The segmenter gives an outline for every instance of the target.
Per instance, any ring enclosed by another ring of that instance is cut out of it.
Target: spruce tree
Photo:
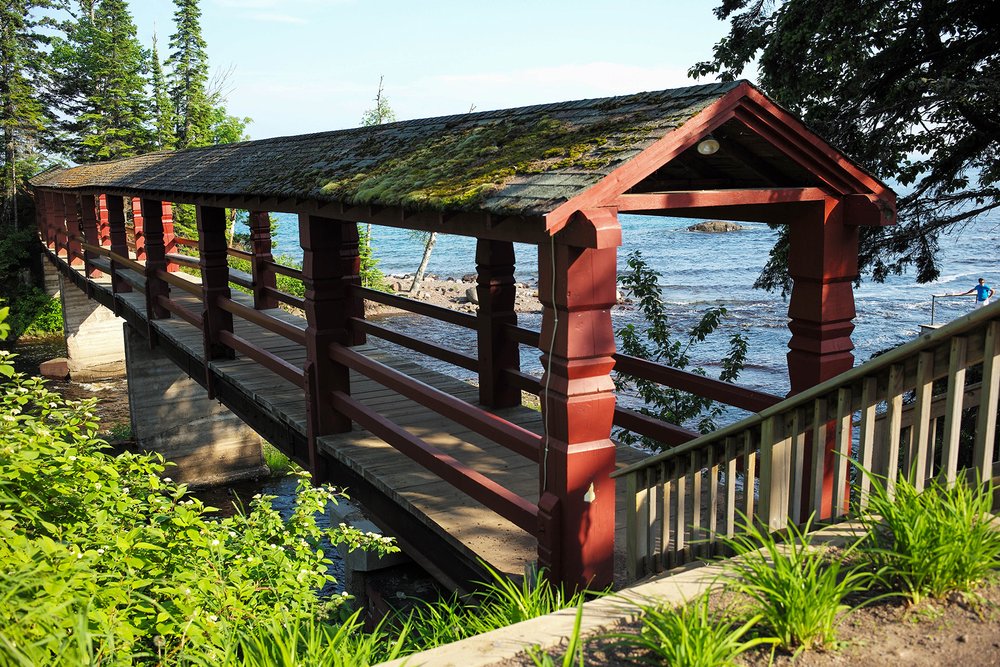
[[[154,32],[152,44],[150,82],[152,89],[152,109],[156,148],[162,150],[172,148],[174,144],[174,120],[173,109],[159,56],[157,45],[157,38]]]
[[[212,105],[208,92],[209,65],[205,42],[201,33],[200,20],[201,12],[197,0],[175,0],[176,10],[174,16],[177,31],[171,36],[169,45],[172,50],[166,64],[171,69],[169,92],[175,115],[175,127],[176,147],[183,148],[211,145],[210,130]]]
[[[3,144],[2,165],[0,172],[0,222],[16,229],[21,226],[18,219],[17,203],[20,181],[38,167],[39,143],[51,120],[47,106],[39,95],[45,84],[45,53],[43,49],[46,38],[40,31],[41,12],[51,6],[51,0],[7,0],[0,4],[0,132]]]
[[[66,118],[61,124],[63,135],[61,145],[66,155],[79,162],[92,162],[132,156],[153,148],[153,135],[149,128],[149,101],[146,91],[147,54],[138,41],[136,29],[125,0],[101,0],[96,3],[80,2],[78,18],[67,25],[65,39],[60,41],[52,51],[58,70],[57,99]]]

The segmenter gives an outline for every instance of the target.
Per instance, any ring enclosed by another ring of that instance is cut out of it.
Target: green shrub
[[[635,298],[647,326],[641,330],[631,323],[616,331],[622,353],[702,375],[708,375],[702,367],[689,368],[691,349],[716,331],[727,313],[725,308],[711,308],[704,313],[701,319],[687,334],[685,339],[673,337],[663,302],[659,284],[660,274],[649,267],[638,250],[627,257],[628,270],[618,278],[622,288]],[[702,434],[716,430],[715,420],[722,414],[723,407],[713,400],[668,387],[652,381],[622,373],[615,373],[614,381],[618,393],[633,389],[645,403],[638,412],[674,424],[683,425],[694,421]],[[747,340],[738,332],[730,337],[728,353],[721,359],[722,370],[719,379],[725,382],[735,382],[744,365],[747,352]],[[618,429],[614,435],[625,444],[640,444],[655,450],[666,449],[664,444],[649,437],[636,434],[625,429]]]
[[[747,634],[762,617],[756,615],[739,626],[720,613],[712,613],[709,608],[709,597],[706,593],[690,603],[677,608],[670,606],[645,606],[642,611],[640,634],[617,634],[611,636],[620,643],[644,649],[650,653],[654,664],[681,665],[688,667],[725,667],[735,664],[737,656],[755,647],[774,643],[775,639],[758,637],[743,640]]]
[[[830,646],[836,639],[836,626],[845,613],[855,609],[843,603],[847,596],[870,588],[874,575],[858,566],[850,566],[846,563],[857,543],[834,557],[812,544],[811,518],[801,530],[790,524],[786,537],[779,537],[747,521],[739,528],[739,534],[723,541],[737,553],[729,567],[736,578],[727,586],[753,600],[760,615],[762,623],[776,638],[778,646],[788,650]]]
[[[15,373],[0,394],[0,664],[186,664],[196,662],[213,665],[225,657],[234,636],[251,636],[261,627],[292,626],[314,620],[336,624],[345,598],[323,599],[318,592],[333,578],[320,540],[383,551],[389,548],[384,539],[342,526],[325,531],[317,526],[314,516],[341,495],[329,487],[314,487],[302,479],[293,512],[287,522],[271,505],[271,497],[255,497],[247,513],[223,519],[162,474],[165,468],[160,457],[127,453],[114,457],[107,455],[92,412],[94,402],[69,402],[47,389],[44,381]]]
[[[872,478],[869,504],[861,519],[869,533],[862,545],[862,552],[881,566],[881,577],[887,585],[909,597],[915,605],[926,597],[940,598],[954,592],[971,591],[1000,566],[1000,533],[995,525],[992,504],[994,489],[992,482],[982,484],[960,481],[950,486],[936,480],[921,492],[902,476],[895,484],[894,497],[889,496],[883,480],[863,471]]]
[[[32,285],[17,284],[9,292],[9,303],[10,311],[9,322],[14,339],[24,336],[41,336],[63,332],[62,306],[59,297],[50,297],[42,290]]]

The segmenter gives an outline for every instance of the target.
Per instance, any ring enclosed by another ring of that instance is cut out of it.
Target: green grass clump
[[[583,592],[568,596],[560,589],[551,585],[543,577],[534,583],[525,578],[520,585],[513,583],[502,574],[487,567],[492,581],[482,582],[482,589],[465,602],[456,596],[447,599],[419,605],[406,617],[411,626],[411,639],[413,650],[422,650],[449,643],[578,605],[586,598]]]
[[[890,496],[883,483],[873,483],[867,510],[861,518],[869,534],[862,544],[862,552],[880,566],[881,578],[887,586],[905,595],[915,604],[928,597],[940,598],[954,592],[968,592],[981,583],[1000,566],[1000,535],[992,514],[993,484],[958,482],[951,485],[936,480],[920,493],[905,477],[895,483],[894,497]]]
[[[787,650],[800,650],[831,646],[836,640],[836,628],[842,613],[854,610],[843,602],[848,595],[868,590],[873,582],[874,575],[858,566],[848,566],[846,561],[858,543],[835,557],[812,544],[811,518],[801,530],[790,524],[785,538],[764,531],[750,521],[745,521],[740,535],[724,540],[739,556],[731,561],[730,570],[737,578],[729,584],[730,589],[747,596],[756,604],[762,623],[776,638],[778,646]]]
[[[755,616],[738,626],[722,614],[711,612],[709,608],[709,596],[706,594],[687,604],[677,608],[670,606],[644,606],[641,618],[642,627],[638,635],[622,634],[612,636],[621,643],[649,651],[652,664],[681,665],[688,667],[725,667],[736,664],[734,659],[742,653],[758,646],[773,644],[776,640],[766,637],[744,638],[761,619],[761,615]]]
[[[558,664],[562,667],[584,667],[584,643],[581,639],[581,629],[583,609],[583,601],[578,604],[572,633],[568,639],[567,648]],[[541,650],[537,645],[528,650],[529,656],[536,667],[556,667],[557,663],[553,656]]]
[[[269,469],[272,475],[277,476],[299,470],[299,466],[296,464],[287,456],[268,442],[264,442],[262,446],[262,451],[265,464]]]

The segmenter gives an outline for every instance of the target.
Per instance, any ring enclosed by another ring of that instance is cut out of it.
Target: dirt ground
[[[756,667],[772,664],[779,666],[818,667],[861,665],[868,667],[936,667],[943,665],[970,667],[1000,665],[1000,582],[995,582],[969,596],[958,596],[942,601],[926,601],[912,608],[896,599],[877,602],[843,617],[839,629],[839,645],[831,650],[805,652],[794,658],[786,654],[776,654],[772,663],[770,649],[743,654],[737,664]],[[637,650],[618,646],[612,640],[595,637],[585,645],[585,664],[614,667],[649,663],[650,657]],[[497,663],[495,667],[528,667],[535,664],[526,654],[516,659]],[[641,626],[637,621],[612,628],[608,633],[636,633]],[[552,654],[561,658],[563,652],[556,650]]]

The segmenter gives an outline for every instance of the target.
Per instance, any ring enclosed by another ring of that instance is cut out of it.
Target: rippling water
[[[751,288],[774,242],[775,233],[764,224],[744,223],[745,231],[717,234],[686,231],[692,220],[622,214],[623,245],[618,254],[621,269],[629,251],[640,249],[651,266],[662,274],[661,285],[668,312],[680,332],[692,326],[707,307],[723,305],[730,313],[720,333],[700,346],[694,355],[695,362],[714,373],[730,332],[741,329],[750,341],[749,362],[740,383],[782,395],[789,389],[785,363],[789,333],[787,327],[787,303],[780,295]],[[912,273],[891,277],[883,284],[865,283],[856,289],[855,356],[858,363],[881,350],[906,342],[918,333],[919,325],[930,321],[931,295],[967,291],[981,275],[991,284],[1000,287],[997,238],[1000,231],[1000,215],[995,214],[940,237],[941,278],[932,284],[916,285]],[[420,259],[422,245],[408,231],[374,226],[373,245],[382,270],[389,274],[413,273]],[[428,271],[443,277],[457,277],[474,272],[475,239],[448,235],[439,237]],[[403,323],[411,333],[464,349],[475,345],[473,333],[417,317],[405,317]],[[295,216],[279,215],[275,253],[300,258]],[[537,255],[534,246],[517,245],[517,278],[533,285],[537,280]],[[948,321],[972,309],[972,296],[961,299],[938,300],[936,322]],[[613,314],[615,328],[630,322],[640,323],[636,310],[621,306]],[[540,372],[537,352],[522,354],[524,370]],[[524,326],[538,328],[540,316],[531,314],[519,317]]]

